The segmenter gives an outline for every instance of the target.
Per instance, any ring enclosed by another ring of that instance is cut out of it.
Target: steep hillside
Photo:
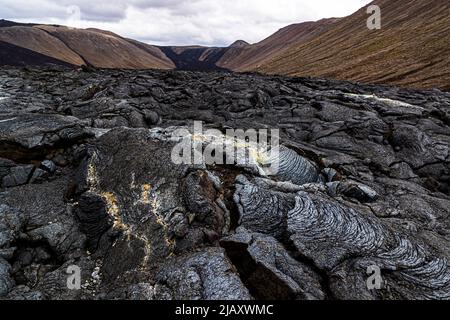
[[[73,65],[64,61],[53,58],[31,50],[11,44],[11,43],[0,41],[0,66],[37,66],[56,65],[60,65],[69,67],[73,66]]]
[[[81,65],[85,63],[82,58],[59,39],[38,28],[21,26],[8,27],[0,28],[0,40],[11,44],[20,47],[63,61],[73,65]]]
[[[260,42],[249,46],[232,46],[218,62],[218,66],[237,71],[244,71],[253,69],[258,67],[267,60],[287,50],[297,44],[302,43],[332,28],[339,19],[324,19],[316,22],[307,22],[290,25],[282,29]]]
[[[302,75],[351,80],[370,83],[383,83],[414,87],[427,88],[436,87],[450,91],[450,26],[449,22],[450,12],[450,3],[446,0],[430,0],[426,1],[404,0],[377,0],[372,3],[380,6],[382,11],[382,30],[369,30],[366,26],[368,15],[365,7],[348,17],[341,19],[325,32],[319,34],[266,61],[259,67],[244,68],[272,74]]]
[[[108,33],[92,30],[86,30],[63,27],[59,27],[44,25],[36,27],[49,33],[63,42],[70,48],[78,53],[88,63],[101,68],[119,68],[142,69],[153,68],[170,69],[170,62],[165,63],[158,57],[152,55],[123,38]]]
[[[162,51],[156,47],[133,40],[129,40],[111,32],[97,29],[77,29],[60,26],[48,25],[22,24],[0,19],[0,41],[27,50],[19,50],[22,61],[34,61],[33,65],[42,60],[54,59],[74,66],[89,65],[101,68],[152,69],[171,69],[175,67],[174,63],[164,55]],[[0,57],[4,64],[17,65],[17,59],[13,59],[12,54]],[[48,59],[38,59],[36,54],[48,57]],[[27,53],[32,55],[28,58],[24,57]],[[7,46],[9,51],[14,47]],[[7,52],[6,48],[3,52]]]
[[[161,49],[156,46],[151,45],[132,39],[127,38],[126,40],[137,47],[146,52],[158,60],[158,61],[163,67],[163,69],[175,69],[176,67],[173,61],[167,57]]]

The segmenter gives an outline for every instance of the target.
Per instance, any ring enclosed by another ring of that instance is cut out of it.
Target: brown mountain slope
[[[339,19],[325,19],[315,22],[307,22],[290,25],[281,29],[274,34],[260,42],[249,46],[231,46],[229,49],[218,63],[218,66],[237,71],[241,71],[250,70],[258,67],[267,60],[287,50],[297,44],[302,43],[327,30],[333,26]]]
[[[169,59],[158,47],[141,42],[136,40],[130,39],[126,39],[127,41],[153,56],[163,68],[164,69],[175,69],[175,65],[172,60]]]
[[[80,65],[84,64],[83,59],[76,53],[70,49],[61,41],[42,30],[33,27],[17,26],[0,28],[0,41],[1,41],[39,53],[43,55],[63,61],[73,65]]]
[[[151,68],[168,69],[172,68],[172,64],[168,60],[164,61],[161,57],[154,56],[147,51],[138,47],[129,41],[112,33],[95,30],[77,29],[58,26],[41,25],[36,27],[47,32],[62,41],[70,48],[81,56],[86,61],[93,66],[103,68],[115,68],[146,69]]]
[[[0,64],[2,71],[4,66],[26,67],[27,66],[61,66],[70,68],[74,65],[64,61],[56,59],[28,49],[21,47],[15,45],[7,42],[0,41]]]
[[[92,31],[106,35],[113,36],[113,37],[120,38],[132,44],[142,50],[153,56],[164,69],[171,69],[175,68],[175,64],[161,51],[158,47],[141,42],[133,39],[121,37],[121,36],[110,31],[93,28],[89,28],[85,30]]]
[[[450,2],[446,0],[428,0],[424,1],[410,0],[377,0],[372,3],[380,6],[382,13],[382,30],[369,30],[366,26],[366,21],[369,16],[364,8],[349,16],[338,21],[328,30],[315,36],[307,41],[301,43],[264,62],[260,67],[250,67],[250,69],[266,73],[305,76],[317,76],[374,83],[382,83],[424,88],[438,87],[450,91]]]
[[[60,26],[28,24],[22,24],[0,19],[0,41],[29,51],[21,50],[21,57],[26,61],[30,60],[35,62],[42,61],[61,61],[68,64],[78,66],[88,64],[99,68],[156,69],[174,69],[175,65],[159,48],[132,40],[127,39],[108,31],[96,29],[77,29]],[[11,53],[12,47],[8,47],[8,54],[2,58],[3,64],[7,63],[9,59],[16,64],[16,59],[12,59]],[[42,55],[42,59],[38,59],[34,53]],[[29,60],[25,58],[27,52],[31,55]]]

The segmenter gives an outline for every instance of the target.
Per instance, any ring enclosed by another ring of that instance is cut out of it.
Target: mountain
[[[258,66],[237,63],[225,64],[233,69],[258,71],[271,74],[281,74],[293,76],[314,76],[363,82],[393,84],[412,87],[429,88],[437,87],[446,90],[450,90],[450,3],[446,0],[429,0],[425,1],[405,0],[378,0],[371,3],[380,6],[382,15],[382,30],[369,30],[366,26],[368,15],[364,7],[351,16],[337,20],[325,30],[271,57]]]
[[[84,64],[84,60],[76,52],[69,48],[66,44],[50,34],[36,27],[18,26],[13,26],[9,27],[4,27],[0,28],[0,40],[7,43],[41,54],[72,65],[80,65]]]
[[[49,58],[44,60],[32,58],[28,59],[4,61],[4,64],[17,65],[28,64],[24,61],[32,61],[36,64],[42,64],[42,61],[73,65],[75,66],[88,65],[101,68],[147,69],[151,68],[162,69],[170,69],[175,67],[172,61],[167,58],[158,48],[132,40],[125,39],[111,32],[95,29],[78,29],[61,26],[46,25],[20,24],[3,20],[0,23],[0,41],[21,48],[29,50],[29,53],[33,52]],[[22,55],[26,52],[22,50]],[[6,60],[3,56],[2,61]]]
[[[167,46],[158,48],[171,60],[172,60],[178,70],[198,71],[227,70],[222,68],[217,64],[229,48],[221,47],[186,46]]]
[[[238,40],[227,47],[218,47],[192,46],[172,46],[160,47],[161,51],[163,51],[165,55],[175,63],[176,68],[180,70],[198,71],[221,70],[223,71],[231,69],[223,61],[229,57],[233,57],[242,52],[242,50],[251,45],[243,40]]]
[[[282,29],[260,42],[252,45],[232,45],[230,48],[218,62],[218,66],[236,71],[248,71],[259,67],[262,63],[276,55],[280,54],[295,45],[304,42],[325,31],[332,27],[339,19],[324,19],[316,22],[307,22],[290,25]]]

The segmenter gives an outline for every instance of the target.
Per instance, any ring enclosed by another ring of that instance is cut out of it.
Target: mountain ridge
[[[151,69],[171,69],[176,66],[156,47],[133,40],[124,38],[112,32],[93,28],[85,29],[71,28],[57,25],[23,24],[5,20],[0,20],[0,41],[29,50],[48,57],[45,61],[53,59],[59,60],[74,66],[88,65],[99,68]],[[30,59],[39,64],[40,59]],[[9,64],[14,65],[16,62],[12,60]],[[9,63],[4,58],[4,65]]]
[[[407,0],[375,0],[370,5],[380,5],[382,16],[382,28],[378,30],[370,30],[365,26],[368,16],[365,7],[348,17],[339,20],[333,28],[303,43],[297,45],[273,57],[260,66],[247,68],[246,71],[252,70],[272,74],[281,74],[295,76],[314,76],[379,84],[386,83],[411,87],[430,88],[435,87],[450,91],[450,55],[450,26],[447,21],[450,16],[450,6],[448,1],[432,0],[426,2]]]

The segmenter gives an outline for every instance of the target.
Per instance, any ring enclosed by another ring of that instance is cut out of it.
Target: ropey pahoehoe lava
[[[424,91],[386,86],[357,84],[342,81],[214,72],[71,69],[59,68],[3,68],[0,77],[0,295],[3,299],[450,299],[450,251],[449,126],[450,94],[437,90]],[[224,132],[228,128],[280,130],[279,171],[268,175],[251,165],[176,164],[171,161],[171,153],[177,141],[171,133],[181,128],[190,129],[194,121],[202,121],[205,127]],[[76,265],[81,272],[81,290],[68,290],[67,269]],[[383,277],[380,289],[371,288],[366,284],[371,266],[378,266]]]

